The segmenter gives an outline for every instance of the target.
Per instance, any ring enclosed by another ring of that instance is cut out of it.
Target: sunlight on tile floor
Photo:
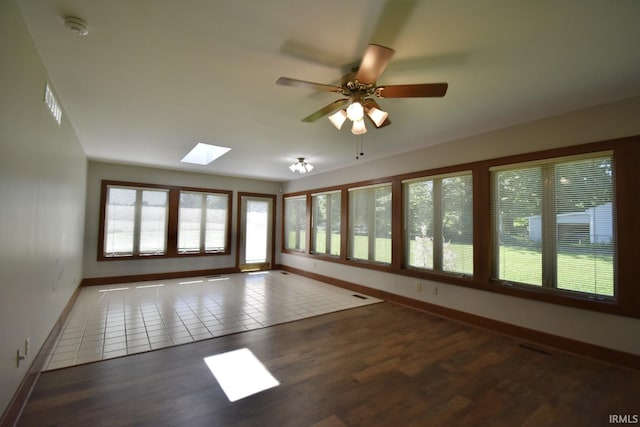
[[[148,351],[278,324],[379,302],[380,299],[355,297],[353,292],[300,276],[280,271],[270,271],[257,274],[244,273],[194,278],[87,287],[83,288],[45,366],[45,371]]]

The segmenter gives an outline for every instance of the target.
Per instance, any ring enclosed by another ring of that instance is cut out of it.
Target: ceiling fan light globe
[[[339,130],[340,130],[347,118],[347,113],[343,108],[335,113],[329,116],[328,118],[335,127]]]
[[[375,107],[371,107],[367,112],[367,114],[377,127],[379,127],[386,121],[388,117],[388,113]]]
[[[367,132],[366,126],[364,120],[364,119],[353,121],[352,132],[355,135],[361,135]]]
[[[361,103],[357,101],[356,101],[349,105],[349,106],[346,111],[347,112],[347,116],[351,121],[355,122],[364,118],[364,109]]]

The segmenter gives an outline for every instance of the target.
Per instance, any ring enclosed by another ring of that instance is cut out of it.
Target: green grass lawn
[[[326,232],[318,232],[315,236],[315,249],[316,253],[320,253],[324,254],[328,252],[326,252]],[[331,233],[331,245],[329,253],[331,255],[340,255],[340,251],[341,237],[339,233]]]
[[[557,288],[606,296],[614,296],[613,267],[613,256],[605,254],[589,254],[559,253],[557,261]],[[531,249],[503,246],[500,250],[500,257],[499,278],[504,280],[542,286],[542,256],[540,251]]]
[[[376,239],[375,249],[375,253],[370,257],[369,251],[368,238],[367,236],[355,236],[352,257],[357,259],[368,260],[385,263],[391,263],[391,249],[392,251],[391,239],[385,238],[380,238]]]
[[[613,256],[608,254],[560,253],[557,260],[557,288],[605,296],[614,296]],[[500,259],[497,277],[502,280],[538,286],[542,286],[542,256],[540,250],[518,247],[502,246],[499,253]],[[455,244],[447,244],[445,248],[445,271],[469,274],[473,274],[473,245]],[[352,258],[387,263],[391,263],[391,239],[381,238],[376,239],[375,252],[370,258],[367,236],[355,236]],[[408,265],[429,269],[433,268],[431,243],[410,241]],[[340,237],[338,233],[332,234],[331,255],[339,255]],[[324,233],[317,233],[317,248],[325,248],[326,238]],[[290,235],[290,242],[296,242]]]

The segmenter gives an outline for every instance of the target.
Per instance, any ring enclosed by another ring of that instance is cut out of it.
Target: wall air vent
[[[45,89],[44,100],[48,107],[52,115],[56,121],[59,127],[61,125],[62,111],[50,87],[49,82],[46,82]]]

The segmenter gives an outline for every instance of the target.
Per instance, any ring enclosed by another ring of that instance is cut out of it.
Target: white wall
[[[0,140],[0,318],[0,412],[4,411],[33,360],[82,278],[82,254],[86,175],[86,159],[73,129],[64,113],[61,127],[56,124],[43,101],[44,88],[47,74],[16,4],[14,0],[0,1]],[[31,337],[32,348],[27,359],[16,368],[16,349],[24,346],[25,337]]]
[[[84,278],[110,277],[223,268],[235,267],[237,216],[237,192],[246,192],[268,194],[279,194],[282,184],[276,182],[209,175],[135,166],[123,165],[90,161],[88,169],[85,229]],[[229,190],[234,192],[232,203],[232,234],[231,255],[199,256],[195,257],[129,260],[119,260],[97,261],[100,208],[101,180],[115,180],[142,183]],[[279,214],[281,210],[278,207],[276,221],[280,223]],[[280,240],[276,240],[277,249]]]
[[[314,189],[353,182],[522,153],[640,134],[640,98],[633,98],[611,104],[599,106],[430,147],[378,161],[361,164],[339,173],[313,174],[309,177],[286,183],[284,193]],[[640,320],[545,303],[452,285],[423,280],[281,253],[281,263],[290,266],[458,310],[528,328],[640,355]],[[418,280],[423,283],[422,292],[415,291]],[[438,286],[438,295],[432,295],[432,286]]]

